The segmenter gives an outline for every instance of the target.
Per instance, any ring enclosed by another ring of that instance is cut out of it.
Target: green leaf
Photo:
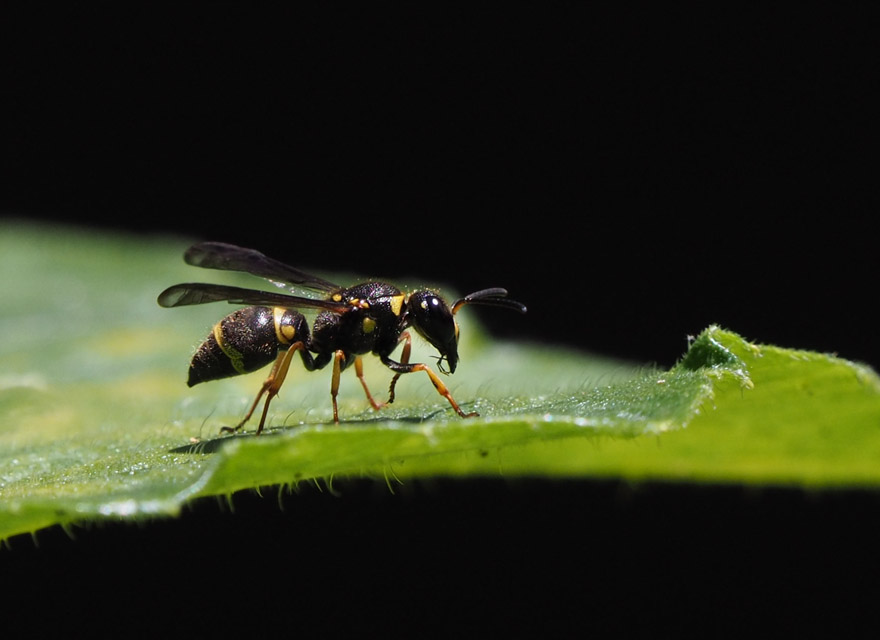
[[[712,326],[695,339],[679,364],[668,371],[643,368],[561,348],[486,340],[472,315],[462,320],[462,363],[448,384],[463,408],[477,410],[481,417],[463,420],[453,413],[422,373],[402,377],[394,404],[378,413],[369,409],[354,375],[344,375],[339,401],[342,425],[331,423],[328,372],[293,371],[270,413],[265,434],[218,437],[219,427],[237,422],[262,381],[263,372],[188,389],[183,382],[190,352],[230,308],[227,304],[169,310],[158,308],[155,295],[169,284],[195,279],[181,257],[186,241],[93,234],[84,230],[41,227],[7,221],[0,223],[0,265],[2,269],[0,329],[0,538],[57,524],[113,518],[133,519],[176,514],[187,500],[253,488],[348,476],[369,476],[394,484],[413,477],[478,475],[643,478],[705,482],[767,483],[823,487],[880,486],[880,381],[871,369],[827,355],[751,344],[735,334]],[[375,392],[387,388],[392,374],[370,357],[366,376]],[[431,351],[423,347],[413,355],[425,362]],[[233,274],[215,274],[224,283],[236,279]]]

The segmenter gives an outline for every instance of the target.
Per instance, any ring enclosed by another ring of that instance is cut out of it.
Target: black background
[[[4,62],[0,214],[142,232],[169,232],[248,245],[299,266],[448,283],[463,292],[500,284],[530,307],[527,317],[479,312],[497,335],[542,340],[669,367],[686,348],[686,338],[714,321],[755,341],[832,352],[878,366],[880,359],[872,306],[878,265],[873,227],[877,112],[868,99],[878,80],[873,15],[834,8],[687,9],[650,6],[612,10],[577,4],[543,8],[478,7],[309,10],[219,3],[166,7],[96,4],[5,10],[0,29]],[[127,561],[155,588],[129,584],[135,603],[170,594],[193,625],[216,619],[244,592],[247,611],[287,615],[294,629],[305,592],[310,615],[357,627],[353,611],[386,615],[391,633],[398,615],[439,631],[463,609],[457,592],[500,629],[527,612],[538,630],[548,625],[656,624],[750,620],[758,610],[799,621],[830,585],[848,591],[877,564],[871,553],[856,564],[838,564],[840,548],[867,541],[877,529],[876,505],[860,494],[811,499],[798,491],[756,496],[739,489],[642,488],[622,502],[618,483],[516,484],[491,482],[450,485],[408,501],[353,485],[349,502],[317,496],[285,498],[286,511],[250,495],[236,498],[254,512],[232,518],[203,503],[179,523],[90,531],[71,544],[59,531],[42,547],[0,559],[42,568],[31,575],[38,584],[69,570],[72,585],[92,571],[102,582],[133,580]],[[843,512],[858,539],[818,531]],[[508,618],[495,618],[476,605],[495,591]],[[572,565],[566,554],[531,550],[581,548],[583,562]],[[316,528],[311,518],[338,519],[339,527]],[[784,594],[784,606],[774,610],[769,592]]]

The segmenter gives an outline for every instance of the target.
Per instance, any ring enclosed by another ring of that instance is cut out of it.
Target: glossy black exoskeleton
[[[368,282],[345,288],[272,259],[257,251],[223,243],[207,242],[194,245],[184,255],[187,264],[206,268],[241,271],[265,278],[277,284],[321,292],[325,297],[316,299],[283,293],[204,283],[176,284],[159,294],[158,303],[165,308],[221,301],[247,306],[230,314],[218,322],[192,358],[187,385],[256,371],[274,361],[270,374],[243,420],[233,428],[225,427],[224,431],[236,432],[249,420],[263,395],[267,395],[257,433],[263,430],[270,402],[282,386],[294,354],[299,353],[305,368],[310,371],[322,368],[333,360],[331,391],[334,421],[338,422],[337,398],[340,373],[353,363],[368,400],[375,410],[384,406],[374,400],[364,380],[361,355],[373,352],[395,374],[390,385],[388,403],[393,402],[395,386],[401,374],[424,370],[437,390],[461,417],[478,415],[462,411],[440,378],[424,363],[410,363],[411,339],[408,329],[412,328],[439,351],[438,367],[442,373],[454,372],[458,362],[458,327],[453,315],[464,305],[476,303],[526,312],[525,306],[507,298],[507,290],[492,288],[471,293],[449,305],[436,293],[426,289],[405,294],[393,285],[380,282]],[[312,308],[319,310],[311,330],[305,316],[297,309]],[[403,346],[398,362],[389,357],[402,342]]]

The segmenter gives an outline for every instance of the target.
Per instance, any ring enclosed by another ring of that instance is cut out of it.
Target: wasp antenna
[[[452,313],[454,314],[462,307],[468,304],[476,304],[506,308],[522,313],[526,313],[527,309],[525,305],[521,303],[507,298],[508,290],[498,287],[494,287],[474,292],[454,302],[452,306]]]
[[[463,298],[463,300],[472,301],[485,298],[496,298],[500,297],[505,299],[509,292],[505,289],[500,287],[494,287],[481,290],[469,294]]]

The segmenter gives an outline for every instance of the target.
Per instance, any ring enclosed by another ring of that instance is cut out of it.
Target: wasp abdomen
[[[201,382],[239,375],[257,370],[274,361],[280,349],[285,349],[294,341],[308,341],[308,329],[302,314],[288,309],[254,306],[240,309],[228,315],[215,325],[212,331],[193,356],[190,366],[187,384],[191,387]]]

